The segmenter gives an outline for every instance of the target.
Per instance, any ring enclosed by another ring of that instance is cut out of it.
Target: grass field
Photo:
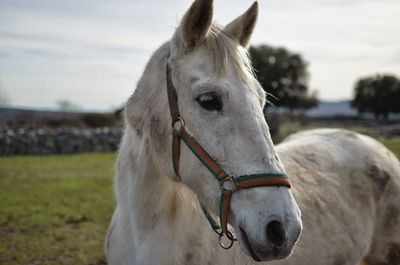
[[[36,157],[32,156],[22,157],[6,157],[0,158],[0,264],[14,265],[27,264],[91,264],[96,265],[105,264],[105,258],[103,252],[103,244],[105,232],[111,216],[114,205],[112,190],[112,184],[113,166],[115,158],[115,154],[81,154],[79,155]],[[400,157],[400,139],[383,141],[386,145]]]
[[[384,140],[382,141],[385,146],[387,146],[400,160],[400,138],[393,138],[395,139],[390,139]]]
[[[113,166],[115,158],[115,154],[84,154],[80,155],[37,157],[0,157],[0,264],[106,264],[103,252],[103,244],[106,228],[111,216],[114,205],[112,190],[112,184]]]

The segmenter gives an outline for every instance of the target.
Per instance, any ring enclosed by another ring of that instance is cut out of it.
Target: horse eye
[[[197,97],[197,101],[200,105],[203,108],[207,110],[214,111],[214,110],[219,111],[221,111],[223,106],[221,97],[215,92],[207,92],[209,93],[205,93]]]

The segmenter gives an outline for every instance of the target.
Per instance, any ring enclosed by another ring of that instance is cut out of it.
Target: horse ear
[[[213,0],[196,0],[191,6],[184,16],[180,25],[177,32],[177,37],[182,41],[184,45],[187,50],[193,49],[195,47],[203,40],[207,33],[212,21],[213,9]]]
[[[258,2],[256,1],[245,13],[234,20],[230,23],[224,28],[224,32],[232,36],[239,42],[241,46],[246,47],[248,46],[250,38],[252,34],[257,20],[258,14]]]

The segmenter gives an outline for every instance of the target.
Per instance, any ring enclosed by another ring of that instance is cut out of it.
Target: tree
[[[255,68],[257,78],[266,92],[268,101],[274,105],[280,107],[287,107],[291,112],[295,109],[309,109],[318,105],[318,101],[316,92],[313,92],[310,96],[308,93],[308,82],[309,76],[307,70],[307,64],[303,59],[300,54],[293,53],[284,48],[280,47],[277,48],[265,45],[263,45],[256,47],[250,47],[249,51],[251,56],[253,67]]]
[[[58,107],[59,111],[66,112],[77,112],[81,110],[81,108],[76,104],[68,100],[64,99],[61,99],[56,102],[56,103]]]
[[[379,75],[366,77],[358,80],[354,88],[354,97],[351,102],[351,106],[356,109],[361,114],[366,113],[370,113],[374,114],[375,118],[384,118],[386,121],[390,113],[400,113],[400,81],[395,75]]]

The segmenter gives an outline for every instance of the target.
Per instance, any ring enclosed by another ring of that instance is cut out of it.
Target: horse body
[[[331,129],[320,129],[292,135],[277,147],[278,152],[288,173],[292,176],[293,192],[301,210],[304,228],[300,241],[294,251],[293,255],[284,261],[276,264],[311,264],[354,265],[364,258],[369,265],[379,264],[394,265],[400,263],[400,164],[397,158],[381,144],[369,137],[343,130]]]
[[[290,138],[275,149],[262,113],[266,95],[251,73],[245,50],[257,17],[257,4],[253,5],[247,12],[224,28],[211,24],[212,0],[197,0],[185,15],[172,40],[161,46],[152,56],[136,89],[125,108],[126,127],[118,154],[115,183],[117,205],[107,235],[106,252],[109,265],[175,264],[254,264],[261,260],[279,264],[321,264],[325,265],[354,264],[364,257],[372,264],[398,264],[400,243],[399,232],[399,184],[400,169],[399,162],[384,148],[369,138],[342,131],[318,131],[300,134]],[[292,177],[293,191],[302,211],[305,228],[300,242],[290,257],[280,261],[270,261],[290,256],[302,228],[299,209],[289,189],[285,187],[259,187],[236,191],[232,197],[228,221],[238,238],[238,244],[227,250],[218,247],[218,236],[212,231],[200,206],[199,200],[216,216],[220,199],[220,188],[216,181],[186,146],[181,147],[180,180],[175,174],[172,164],[171,144],[172,134],[166,86],[166,64],[171,65],[173,81],[177,89],[179,105],[187,127],[201,144],[224,169],[236,176],[264,172],[284,172],[283,164]]]

